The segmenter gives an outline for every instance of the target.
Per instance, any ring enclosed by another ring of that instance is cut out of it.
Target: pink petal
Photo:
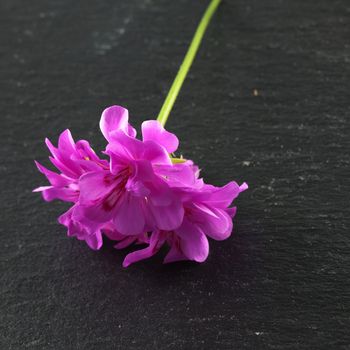
[[[106,153],[109,155],[110,159],[110,165],[109,163],[110,168],[110,172],[115,175],[116,175],[129,166],[129,158],[127,158],[123,155],[117,154],[112,151],[107,151]],[[109,144],[107,148],[111,148]]]
[[[182,224],[175,232],[180,238],[180,242],[181,250],[184,254],[189,260],[193,260],[199,262],[205,261],[208,255],[209,251],[209,246],[208,241],[204,233],[200,229],[197,225],[193,225],[185,217]]]
[[[99,171],[95,172],[90,172],[85,174],[80,177],[79,181],[80,195],[79,200],[82,205],[86,205],[95,204],[97,200],[101,199],[112,191],[113,187],[115,187],[115,183],[113,182],[113,178],[109,172],[103,171]]]
[[[129,136],[135,138],[137,134],[135,127],[134,129],[129,123],[128,126],[127,132]]]
[[[94,151],[90,146],[89,142],[88,142],[84,140],[79,140],[76,144],[76,151],[72,156],[71,158],[79,162],[82,162],[87,170],[91,169],[96,171],[96,167],[101,168],[108,169],[109,165],[108,161],[99,158]]]
[[[212,207],[208,207],[204,205],[201,206],[197,205],[197,209],[193,216],[198,224],[206,235],[216,240],[223,240],[227,238],[231,235],[232,229],[232,220],[228,213],[225,210]]]
[[[160,232],[156,231],[151,235],[150,243],[148,247],[131,253],[126,256],[123,262],[123,267],[127,267],[131,264],[150,257],[157,253],[157,252],[160,248],[164,242],[164,238],[160,237],[159,233]]]
[[[114,153],[122,158],[131,159],[143,159],[144,146],[143,142],[126,134],[122,130],[118,130],[110,133],[110,143],[107,147],[107,154]]]
[[[104,201],[98,201],[97,203],[89,206],[85,206],[81,205],[79,208],[80,210],[75,213],[76,217],[76,220],[80,222],[84,225],[88,227],[93,224],[97,225],[106,224],[112,219],[113,213],[114,208],[107,207]]]
[[[196,174],[193,167],[191,163],[187,162],[181,164],[165,165],[158,165],[154,166],[155,173],[161,175],[165,180],[171,187],[198,187],[199,183],[197,179]]]
[[[61,133],[58,140],[58,150],[62,152],[67,152],[65,153],[71,154],[75,152],[76,151],[75,144],[74,140],[69,129],[67,129]]]
[[[144,146],[144,149],[143,158],[148,160],[154,164],[157,164],[172,165],[172,163],[168,153],[167,152],[165,148],[156,143],[152,141],[145,141],[143,142]]]
[[[134,162],[133,161],[134,170],[134,174],[133,178],[136,180],[140,180],[144,182],[149,182],[154,180],[154,174],[152,166],[150,162],[148,161],[143,160],[139,160]]]
[[[108,169],[108,163],[106,167],[102,166],[101,165],[89,160],[77,159],[75,160],[73,156],[72,159],[74,159],[77,165],[82,169],[82,173],[98,171],[102,169]]]
[[[240,192],[240,188],[236,182],[232,181],[220,188],[217,188],[210,193],[204,201],[205,202],[210,203],[210,205],[221,208],[227,208],[239,194]]]
[[[39,171],[46,176],[51,185],[54,186],[63,187],[69,185],[72,181],[72,179],[70,179],[61,175],[58,174],[46,168],[36,161],[34,161]]]
[[[79,178],[80,174],[75,171],[75,170],[76,169],[72,170],[67,166],[57,159],[52,157],[49,157],[50,160],[53,165],[58,169],[65,175],[71,178],[75,179]]]
[[[63,225],[68,227],[69,224],[72,219],[72,215],[74,208],[74,206],[72,206],[68,211],[60,215],[58,219],[58,222]]]
[[[72,207],[58,218],[59,223],[67,227],[68,229],[68,236],[76,236],[80,240],[85,240],[88,245],[91,249],[96,250],[100,249],[103,243],[102,236],[99,226],[91,227],[93,226],[87,227],[82,226],[80,222],[75,221],[74,216],[77,210],[79,210],[79,204]]]
[[[115,209],[113,221],[115,225],[117,231],[124,235],[137,235],[143,232],[145,227],[145,220],[144,213],[142,207],[142,201],[144,200],[134,196],[127,193],[120,198],[118,207]]]
[[[169,186],[164,180],[157,176],[154,176],[152,182],[148,182],[147,185],[151,192],[149,196],[150,204],[158,207],[159,206],[166,206],[171,205],[174,200],[180,201],[180,199],[175,196],[172,190]]]
[[[45,186],[41,186],[33,190],[33,192],[42,192],[43,199],[48,202],[57,199],[67,202],[71,202],[75,203],[78,199],[80,193],[70,188],[62,187]]]
[[[102,235],[100,231],[99,231],[94,234],[86,235],[85,240],[89,247],[94,250],[99,250],[102,246],[103,242]]]
[[[172,231],[180,226],[184,216],[184,210],[181,202],[175,197],[170,204],[166,206],[158,206],[152,205],[149,201],[148,205],[149,211],[152,216],[157,227],[161,230]]]
[[[81,158],[83,158],[87,157],[91,160],[95,161],[99,161],[99,159],[94,151],[91,147],[88,141],[84,140],[80,140],[76,142],[76,149],[78,152]]]
[[[47,138],[45,138],[45,143],[51,153],[54,158],[60,157],[59,156],[59,154],[58,149],[54,146],[53,145],[49,139]]]
[[[155,142],[164,147],[169,154],[175,152],[179,145],[179,141],[175,134],[173,134],[165,130],[163,126],[159,122],[155,120],[151,120],[142,122],[142,131],[143,141],[147,141],[150,140]]]
[[[59,145],[56,149],[48,139],[45,140],[47,146],[54,157],[55,161],[51,160],[54,165],[65,174],[70,177],[76,178],[80,176],[82,172],[80,168],[70,157],[76,152],[74,141],[69,130],[63,131],[59,137]]]
[[[102,226],[103,227],[110,222],[112,213],[109,211],[105,211],[103,207],[101,202],[95,205],[96,206],[85,207],[79,204],[76,204],[72,213],[72,220],[80,224],[88,234],[93,234],[101,230]]]
[[[111,140],[110,134],[115,131],[120,130],[124,132],[132,137],[136,137],[136,132],[128,123],[128,110],[120,106],[115,105],[105,109],[102,114],[100,122],[100,128],[102,133],[109,143]]]
[[[149,195],[150,194],[150,190],[146,187],[142,181],[134,180],[136,179],[129,178],[129,179],[127,182],[125,187],[127,191],[133,193],[131,194],[137,197],[145,197]]]
[[[67,233],[68,237],[76,236],[79,240],[79,237],[85,236],[86,232],[83,232],[82,225],[78,222],[73,219],[73,214],[76,208],[76,204],[67,211],[67,212],[63,213],[58,219],[58,222],[63,225],[67,228]]]

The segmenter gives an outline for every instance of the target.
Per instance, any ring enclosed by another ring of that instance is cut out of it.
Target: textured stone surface
[[[339,349],[349,347],[350,270],[350,213],[349,209],[350,121],[349,97],[350,57],[350,8],[347,0],[326,1],[248,0],[224,1],[207,33],[202,47],[172,113],[168,128],[180,135],[182,153],[198,162],[207,181],[220,185],[232,179],[249,182],[250,190],[239,198],[234,234],[228,241],[211,243],[211,255],[205,264],[179,263],[166,266],[160,265],[164,252],[150,260],[123,270],[121,263],[126,252],[115,251],[109,242],[100,252],[90,251],[85,244],[66,237],[64,229],[56,223],[56,218],[67,206],[60,203],[45,204],[31,189],[46,182],[33,165],[34,158],[47,164],[48,153],[43,142],[46,135],[54,141],[63,129],[70,128],[76,138],[88,138],[96,149],[103,149],[104,141],[98,129],[99,114],[107,105],[118,104],[128,107],[134,123],[139,126],[143,119],[156,116],[207,1],[103,0],[51,1],[1,0],[0,5],[0,127],[1,246],[1,349]]]

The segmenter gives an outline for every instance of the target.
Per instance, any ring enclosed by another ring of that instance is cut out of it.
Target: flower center
[[[103,201],[103,208],[107,211],[109,211],[116,206],[121,196],[125,193],[126,189],[125,187],[128,181],[129,177],[132,173],[132,169],[128,166],[122,170],[116,175],[110,175],[106,176],[104,180],[107,185],[111,185],[113,186],[110,192],[106,196]]]

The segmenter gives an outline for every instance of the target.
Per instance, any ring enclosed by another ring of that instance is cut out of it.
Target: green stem
[[[159,114],[157,120],[164,126],[168,118],[170,112],[173,106],[178,95],[182,85],[187,75],[202,40],[204,34],[212,17],[216,10],[221,0],[212,0],[209,5],[204,14],[195,33],[187,52],[185,57],[179,69],[175,79],[170,89]]]

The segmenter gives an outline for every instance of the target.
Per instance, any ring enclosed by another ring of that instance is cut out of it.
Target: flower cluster
[[[202,262],[207,258],[209,249],[207,236],[217,240],[223,240],[230,236],[232,229],[232,220],[237,208],[229,206],[240,193],[248,187],[245,183],[240,186],[235,182],[231,182],[221,188],[206,184],[199,176],[199,168],[191,161],[171,157],[178,147],[179,141],[175,135],[165,130],[159,122],[154,120],[145,121],[142,125],[142,140],[136,139],[136,131],[128,122],[128,111],[120,106],[112,106],[103,111],[100,123],[101,130],[108,143],[104,153],[109,159],[100,159],[85,140],[74,141],[68,129],[59,136],[57,148],[46,138],[46,144],[52,155],[49,159],[58,170],[58,174],[36,162],[39,171],[46,176],[51,185],[37,188],[34,192],[41,192],[46,202],[56,199],[73,203],[72,207],[57,220],[68,229],[68,236],[74,236],[80,240],[85,240],[89,247],[96,250],[103,245],[102,233],[118,243],[114,246],[119,249],[134,244],[146,244],[145,248],[137,250],[127,255],[123,263],[124,267],[153,255],[166,243],[171,247],[163,262],[170,262],[187,259]]]

